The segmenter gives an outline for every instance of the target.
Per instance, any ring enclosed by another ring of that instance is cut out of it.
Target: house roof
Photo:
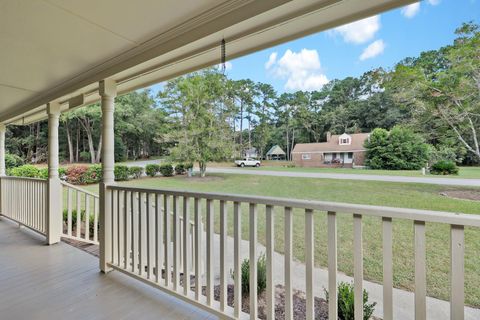
[[[0,2],[0,121],[9,124],[27,124],[46,118],[46,103],[60,101],[62,111],[99,101],[99,80],[109,79],[117,83],[118,95],[142,88],[193,71],[219,63],[221,59],[220,42],[225,38],[227,60],[232,59],[314,33],[412,3],[416,0],[274,0],[266,1],[236,0],[159,1],[149,0],[129,1],[125,0],[79,1],[65,0],[30,1],[5,0]]]
[[[300,143],[296,144],[292,152],[293,153],[319,152],[343,152],[341,151],[349,152],[363,150],[365,150],[364,143],[369,137],[370,133],[360,133],[356,134],[349,134],[352,140],[350,145],[339,145],[339,139],[340,135],[332,135],[330,141],[326,142],[318,143]]]
[[[273,146],[267,153],[267,155],[285,155],[286,153],[277,145]]]

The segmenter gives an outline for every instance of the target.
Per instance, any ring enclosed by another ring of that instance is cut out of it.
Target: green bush
[[[115,165],[114,170],[115,181],[127,181],[129,178],[129,169],[127,166],[123,165]]]
[[[90,214],[89,219],[89,232],[90,236],[93,236],[94,232],[95,222],[95,216],[92,214]],[[72,212],[72,229],[76,228],[77,220],[77,210],[73,209]],[[67,224],[68,226],[68,210],[64,208],[63,213],[63,220],[66,226]],[[85,221],[85,215],[86,213],[84,209],[82,209],[80,218],[82,223],[86,222]]]
[[[24,165],[24,162],[22,158],[16,155],[12,154],[6,154],[5,157],[5,165],[7,169],[18,167]]]
[[[59,177],[62,179],[66,177],[66,175],[67,169],[63,167],[61,167],[58,169],[59,173]]]
[[[450,174],[457,175],[459,171],[459,170],[454,161],[441,160],[432,165],[431,170],[430,168],[430,173],[437,175],[452,175]]]
[[[102,177],[102,166],[99,164],[95,164],[90,166],[89,166],[87,170],[85,172],[82,178],[82,182],[85,184],[91,184],[98,183],[101,181]]]
[[[39,169],[36,167],[32,165],[24,165],[10,169],[10,175],[19,177],[23,177],[38,178],[40,173]]]
[[[265,290],[266,286],[267,279],[266,258],[265,253],[258,257],[257,264],[257,293],[260,294]],[[241,275],[242,295],[247,296],[249,293],[249,287],[250,283],[249,282],[250,278],[249,259],[243,259],[241,266]],[[234,272],[230,272],[233,280],[235,276]]]
[[[193,169],[193,163],[191,162],[187,162],[189,163],[185,163],[185,168],[187,171],[191,169]]]
[[[38,179],[39,178],[44,179],[48,179],[49,175],[49,171],[48,168],[41,168],[43,169],[39,169]]]
[[[139,166],[131,166],[133,167],[129,167],[129,174],[131,177],[132,175],[134,179],[137,179],[141,177],[143,173],[143,167]]]
[[[342,282],[338,286],[338,297],[337,301],[338,307],[338,319],[345,320],[354,320],[354,288],[353,284]],[[363,319],[366,320],[370,319],[374,311],[377,302],[368,303],[368,292],[365,290],[363,290]],[[328,303],[329,298],[328,290],[325,290],[326,298]]]
[[[174,176],[173,175],[173,171],[174,173],[173,166],[170,164],[164,164],[160,166],[159,170],[162,175],[166,177]]]
[[[160,165],[156,164],[147,164],[145,170],[146,174],[151,177],[155,177],[160,171]]]
[[[180,163],[175,166],[175,174],[177,175],[181,175],[186,173],[186,169],[184,164],[182,163]]]

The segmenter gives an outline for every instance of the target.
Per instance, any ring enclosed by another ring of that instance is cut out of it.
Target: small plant
[[[87,166],[70,166],[66,171],[66,179],[69,183],[78,185],[79,184],[84,184],[85,174],[87,172],[88,168]]]
[[[129,178],[129,169],[127,166],[123,165],[115,165],[114,170],[115,181],[127,181]]]
[[[173,175],[173,166],[170,164],[164,164],[160,166],[159,170],[162,175],[166,177],[174,176]]]
[[[160,166],[157,164],[148,164],[147,166],[146,164],[145,170],[146,174],[151,177],[155,177],[160,171]]]
[[[182,163],[180,163],[175,166],[175,174],[177,175],[181,175],[186,173],[186,169],[184,164]]]
[[[143,167],[139,166],[131,166],[133,167],[129,167],[129,175],[133,177],[134,179],[138,179],[142,176],[143,172]]]
[[[94,165],[89,166],[82,178],[83,183],[86,184],[91,184],[98,183],[101,181],[102,177],[102,166],[98,164],[94,164]]]
[[[267,277],[266,262],[266,258],[265,253],[258,257],[257,264],[257,293],[259,294],[263,292],[266,288]],[[246,296],[249,294],[250,276],[250,270],[249,259],[243,259],[241,266],[241,277],[242,295]],[[234,280],[235,275],[233,271],[231,271],[231,275]]]
[[[49,175],[49,171],[48,168],[41,168],[43,169],[39,169],[38,176],[38,178],[44,179],[48,179]]]
[[[26,177],[35,178],[39,177],[40,171],[38,168],[32,165],[25,165],[13,168],[12,168],[9,173],[13,176],[22,177]]]
[[[338,308],[338,319],[345,320],[354,320],[354,287],[352,283],[341,282],[338,286],[338,296],[337,300]],[[370,319],[374,311],[377,302],[368,303],[368,292],[365,290],[363,290],[363,319],[366,320]],[[329,300],[329,296],[328,291],[324,289],[326,297],[327,303]]]
[[[430,173],[437,175],[457,175],[459,170],[455,163],[452,161],[445,160],[441,160],[432,165],[431,170],[430,168]]]

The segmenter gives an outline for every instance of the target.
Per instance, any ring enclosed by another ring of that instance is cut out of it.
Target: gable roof
[[[267,155],[286,155],[286,153],[277,145],[273,146],[267,153]]]
[[[318,143],[300,143],[296,144],[292,152],[293,153],[319,152],[345,152],[360,151],[358,150],[365,151],[364,143],[369,137],[370,133],[359,133],[357,134],[349,134],[352,139],[350,145],[339,145],[339,139],[340,135],[332,135],[330,141],[326,142]]]

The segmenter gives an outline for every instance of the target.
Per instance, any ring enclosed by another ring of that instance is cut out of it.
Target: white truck
[[[261,163],[259,160],[257,160],[250,158],[242,158],[244,159],[236,160],[235,163],[238,167],[252,166],[253,167],[260,167]]]

